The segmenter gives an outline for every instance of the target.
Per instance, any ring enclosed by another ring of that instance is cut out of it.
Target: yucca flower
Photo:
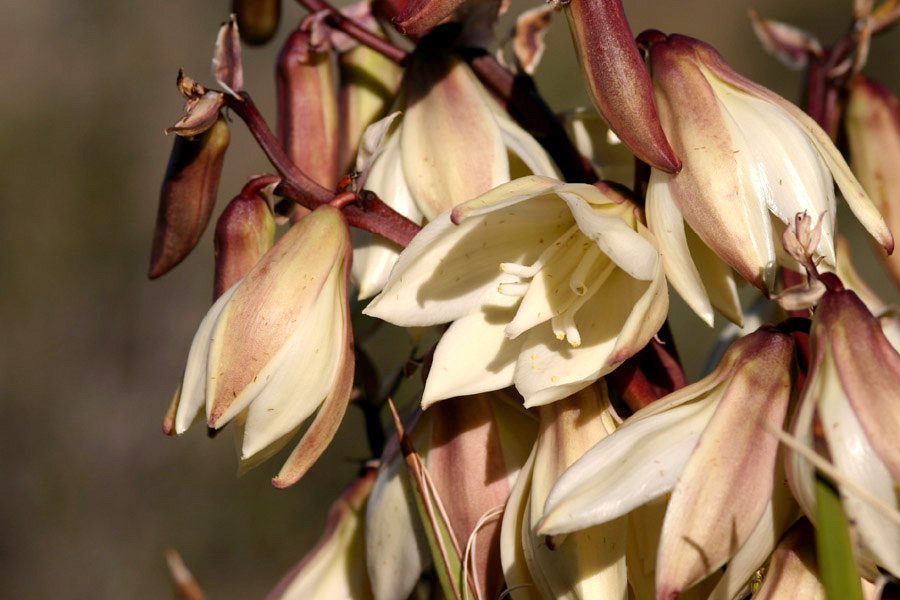
[[[799,213],[806,213],[814,222],[823,221],[818,253],[828,264],[835,264],[833,236],[835,217],[834,181],[838,186],[851,210],[870,233],[889,253],[893,248],[893,239],[885,222],[825,132],[808,115],[778,95],[734,72],[713,48],[702,42],[677,34],[653,43],[650,53],[651,72],[664,131],[684,166],[681,172],[674,175],[652,170],[646,204],[648,225],[659,240],[669,281],[698,315],[711,324],[713,306],[734,322],[741,319],[731,268],[765,293],[772,290],[781,230],[773,221],[788,224]]]
[[[440,214],[493,188],[514,178],[532,174],[557,177],[557,172],[548,155],[533,137],[516,124],[488,93],[467,64],[451,56],[431,51],[414,56],[406,74],[395,109],[403,112],[392,124],[372,160],[365,187],[374,192],[391,207],[417,223],[433,220]],[[359,299],[369,298],[381,291],[401,249],[366,232],[354,232],[353,279],[359,289]],[[368,156],[360,156],[357,169],[364,172]]]
[[[772,550],[780,532],[790,522],[790,508],[785,509],[779,489],[785,487],[777,469],[778,440],[765,427],[781,428],[789,406],[794,345],[791,337],[766,326],[732,344],[712,374],[638,411],[617,430],[590,449],[561,476],[547,498],[543,520],[537,532],[552,535],[576,531],[612,521],[645,504],[671,495],[663,523],[656,563],[656,598],[673,598],[711,574],[745,548],[757,557],[757,563],[743,564],[743,579],[731,568],[726,586],[740,587]],[[769,546],[758,553],[759,541],[768,542]]]
[[[353,378],[354,358],[346,284],[350,248],[349,231],[338,209],[325,204],[302,219],[282,236],[245,278],[225,292],[204,317],[191,345],[174,420],[174,433],[184,433],[205,405],[207,425],[215,430],[234,420],[240,441],[242,468],[248,468],[271,456],[286,444],[310,415],[320,410],[273,482],[279,488],[294,484],[318,458],[332,438],[346,410]]]
[[[812,356],[809,373],[792,426],[792,434],[807,447],[814,449],[816,430],[824,437],[832,463],[849,482],[863,488],[882,502],[888,510],[898,511],[897,486],[900,482],[900,446],[897,442],[900,425],[900,357],[885,336],[878,321],[852,290],[831,290],[826,292],[817,307],[810,334]],[[838,481],[845,511],[858,532],[868,573],[872,575],[871,561],[900,577],[900,526],[882,511],[846,489],[846,483]],[[786,455],[787,471],[792,489],[804,511],[811,520],[815,520],[814,466],[795,450]],[[821,422],[820,431],[814,424],[816,415]]]
[[[420,232],[402,254],[383,291],[363,312],[401,326],[421,326],[453,322],[438,344],[423,395],[423,406],[448,397],[516,386],[528,408],[561,399],[591,384],[645,346],[663,323],[669,304],[662,263],[651,235],[636,219],[633,206],[611,188],[602,189],[587,184],[565,184],[551,178],[532,176],[514,180],[437,217]]]

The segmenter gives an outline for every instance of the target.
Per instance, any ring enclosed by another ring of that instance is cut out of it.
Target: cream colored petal
[[[689,226],[685,225],[684,230],[690,255],[696,267],[704,288],[707,293],[712,306],[733,323],[742,326],[743,322],[743,314],[736,286],[733,270],[704,243]]]
[[[499,284],[510,279],[498,268],[503,261],[530,264],[570,226],[571,216],[563,203],[552,197],[543,197],[466,220],[458,226],[450,222],[450,213],[445,213],[427,225],[413,240],[401,255],[384,290],[362,312],[399,325],[418,326],[449,322],[487,305],[508,306],[519,300],[498,293]]]
[[[179,435],[183,434],[191,425],[206,403],[206,385],[210,340],[215,324],[240,285],[240,280],[221,296],[212,306],[202,321],[193,339],[189,352],[183,380],[180,389],[180,396],[175,417],[175,432]]]
[[[342,361],[345,323],[339,295],[343,290],[337,285],[337,279],[343,277],[340,269],[335,269],[303,323],[294,333],[277,366],[272,370],[270,378],[249,405],[241,453],[243,459],[249,458],[286,434],[294,430],[315,411],[331,390]],[[227,422],[229,414],[224,413],[221,422]]]
[[[633,278],[641,280],[650,280],[656,275],[659,252],[630,225],[617,216],[608,215],[594,209],[582,198],[573,193],[559,189],[556,193],[566,201],[579,227],[587,237],[594,241],[606,255],[610,257],[615,263]]]
[[[775,483],[776,459],[779,443],[777,438],[769,434],[767,428],[781,429],[791,395],[791,369],[794,353],[792,337],[781,334],[769,334],[752,355],[739,358],[734,375],[724,391],[715,413],[702,434],[672,494],[663,527],[656,573],[658,597],[674,597],[712,573],[725,563],[750,536],[771,498]]]
[[[637,507],[664,495],[674,487],[701,433],[712,416],[716,405],[716,398],[706,397],[697,401],[673,406],[668,410],[638,420],[628,421],[618,430],[597,444],[561,476],[547,498],[544,519],[540,525],[540,532],[553,535],[582,529],[622,516]]]
[[[522,342],[508,339],[503,331],[514,313],[514,308],[486,307],[481,310],[457,319],[447,330],[436,347],[422,399],[423,409],[442,399],[501,389],[512,385],[515,364]]]
[[[499,186],[481,195],[454,208],[452,218],[453,222],[460,223],[465,219],[518,204],[537,196],[550,193],[560,186],[565,185],[560,181],[553,178],[535,175],[535,176],[522,177]]]
[[[777,94],[735,73],[712,48],[706,47],[699,53],[706,67],[726,82],[770,103],[781,109],[800,126],[829,168],[835,181],[852,211],[857,218],[875,239],[890,252],[894,245],[893,238],[884,220],[825,131],[808,115],[802,110]]]
[[[818,410],[834,465],[851,480],[862,486],[896,511],[898,507],[897,493],[889,471],[874,451],[849,403],[843,394],[835,371],[828,367],[823,375],[833,379],[826,384],[826,393],[819,399]],[[860,538],[879,564],[896,576],[900,576],[900,526],[877,509],[851,493],[842,493],[842,500],[849,519],[858,529]]]
[[[551,158],[537,140],[518,125],[493,99],[487,96],[487,102],[500,128],[502,139],[508,150],[517,156],[534,175],[551,177],[559,179],[560,175]]]
[[[586,386],[612,370],[624,359],[617,355],[619,337],[634,309],[650,287],[650,283],[633,279],[617,268],[601,287],[575,314],[574,322],[582,340],[578,347],[572,347],[568,341],[560,340],[555,337],[551,328],[545,324],[527,332],[516,367],[515,385],[524,398],[526,407],[542,405],[565,397]]]
[[[527,505],[530,494],[531,480],[535,452],[532,452],[522,469],[511,491],[505,509],[501,526],[500,543],[501,562],[507,589],[512,600],[542,600],[542,596],[536,588],[536,584],[526,562],[522,539]]]
[[[646,216],[649,229],[654,235],[660,248],[668,280],[692,310],[709,326],[713,326],[714,314],[710,300],[690,251],[685,232],[686,228],[682,214],[675,203],[665,175],[660,171],[652,169],[650,178],[646,201]]]
[[[418,98],[410,92],[409,103],[400,131],[404,176],[411,191],[424,215],[428,220],[509,180],[509,163],[499,126],[484,98],[486,92],[472,75],[468,66],[463,62],[457,61]]]
[[[387,146],[388,139],[398,139],[396,134],[388,138],[388,135],[394,125],[395,120],[400,116],[401,111],[396,111],[392,113],[366,127],[360,142],[355,165],[356,172],[364,173],[371,166],[373,161],[383,146]]]
[[[367,571],[375,600],[402,600],[409,597],[423,571],[431,562],[430,551],[427,544],[412,494],[407,467],[403,459],[399,458],[380,469],[366,508],[365,527],[365,542]]]

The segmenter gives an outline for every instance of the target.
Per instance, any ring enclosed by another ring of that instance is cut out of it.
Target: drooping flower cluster
[[[278,137],[271,132],[244,88],[238,23],[254,23],[253,40],[270,38],[272,26],[239,14],[220,29],[213,67],[221,92],[180,75],[179,88],[188,100],[161,195],[150,276],[172,269],[196,245],[210,217],[228,138],[224,106],[245,122],[279,173],[253,175],[221,215],[216,228],[216,300],[197,330],[164,429],[182,435],[199,419],[215,430],[233,423],[243,471],[276,454],[311,420],[273,483],[281,488],[298,482],[333,439],[352,399],[363,409],[369,448],[354,447],[353,457],[369,456],[356,482],[335,502],[321,541],[269,595],[273,599],[320,597],[402,600],[420,592],[449,598],[586,599],[739,598],[834,593],[833,581],[871,591],[882,572],[900,578],[900,356],[890,342],[899,330],[893,310],[861,281],[837,232],[836,190],[878,245],[890,253],[894,240],[880,212],[894,219],[896,183],[888,159],[897,156],[897,99],[859,75],[871,36],[900,18],[900,11],[857,2],[858,31],[827,50],[810,34],[754,16],[755,28],[769,49],[793,65],[810,66],[810,114],[732,70],[711,46],[689,37],[650,31],[633,38],[620,0],[570,0],[564,7],[587,89],[606,135],[640,158],[624,181],[596,181],[597,173],[623,173],[578,151],[600,147],[586,126],[591,109],[579,110],[574,142],[525,75],[537,67],[553,7],[534,11],[516,27],[512,72],[490,52],[492,25],[503,8],[497,0],[413,0],[404,6],[364,2],[339,14],[322,0],[302,1],[315,10],[287,39],[278,61]],[[668,283],[709,326],[716,310],[734,323],[708,371],[688,385],[677,350],[699,352],[669,310]],[[842,119],[869,199],[830,137]],[[742,279],[762,291],[751,332],[737,293]],[[391,19],[416,47],[410,53],[393,43],[376,17]],[[837,513],[853,534],[831,540]],[[393,329],[365,316],[410,329],[408,348]],[[852,85],[846,115],[836,99]],[[394,425],[384,430],[387,405]]]

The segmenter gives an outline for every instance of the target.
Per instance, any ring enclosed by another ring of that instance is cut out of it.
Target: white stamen
[[[566,336],[565,326],[561,315],[556,315],[551,320],[551,326],[553,330],[554,334],[558,340],[564,340]]]
[[[545,249],[535,262],[529,266],[523,265],[516,263],[500,263],[500,270],[515,276],[526,278],[532,278],[550,260],[565,246],[569,239],[580,231],[576,223],[570,227],[566,232]]]
[[[574,322],[575,311],[568,310],[562,315],[567,339],[572,347],[576,347],[580,346],[581,342],[580,334]]]
[[[601,253],[600,248],[594,243],[590,243],[590,246],[587,248],[581,261],[577,264],[570,277],[569,284],[571,289],[576,295],[583,296],[587,289],[585,280],[596,260]]]
[[[503,295],[510,297],[521,297],[525,295],[530,284],[527,282],[509,282],[505,283],[501,283],[498,287],[498,292]]]

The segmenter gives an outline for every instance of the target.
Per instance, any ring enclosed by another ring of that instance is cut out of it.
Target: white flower
[[[765,327],[733,344],[714,372],[700,381],[672,393],[634,414],[625,424],[589,450],[560,477],[547,498],[539,533],[552,535],[585,529],[620,517],[641,506],[672,493],[662,528],[656,565],[656,598],[673,598],[744,551],[759,562],[742,560],[743,579],[732,569],[729,585],[741,586],[772,550],[782,528],[789,524],[792,501],[783,501],[778,489],[784,487],[777,473],[778,440],[764,428],[781,428],[791,396],[791,373],[794,345],[791,337]]]
[[[302,219],[280,238],[248,275],[219,298],[202,321],[191,346],[174,421],[174,431],[179,434],[186,432],[205,404],[208,427],[218,429],[234,419],[241,442],[242,468],[257,464],[281,449],[318,407],[318,414],[273,482],[279,488],[293,484],[308,470],[329,443],[346,410],[353,378],[354,358],[346,289],[347,263],[350,251],[349,231],[338,209],[324,205]]]
[[[537,141],[515,123],[488,93],[465,63],[449,56],[428,54],[414,57],[397,105],[404,112],[387,133],[373,158],[363,151],[358,158],[357,170],[365,172],[365,163],[372,159],[371,166],[365,185],[391,207],[417,223],[422,223],[511,179],[531,174],[556,176],[557,172],[549,157]],[[360,299],[372,297],[382,289],[399,253],[397,246],[364,232],[354,231],[353,281],[358,285]],[[380,121],[371,127],[377,129],[383,126]]]
[[[669,280],[697,314],[711,324],[714,306],[732,321],[740,322],[740,308],[730,267],[763,291],[771,291],[778,257],[780,226],[773,229],[773,218],[787,225],[797,213],[807,213],[814,222],[824,219],[818,254],[834,265],[833,233],[835,216],[834,179],[854,214],[880,244],[890,251],[893,247],[893,239],[882,218],[825,132],[807,115],[783,98],[733,72],[712,47],[684,36],[674,35],[653,45],[650,58],[660,115],[666,134],[684,164],[681,172],[673,175],[652,171],[646,205],[649,226],[659,240]]]
[[[879,323],[852,291],[830,291],[824,295],[817,308],[810,335],[811,347],[810,370],[792,426],[792,433],[809,448],[815,448],[814,420],[817,414],[821,424],[821,432],[834,465],[849,481],[866,490],[894,512],[900,508],[896,488],[900,481],[900,446],[897,442],[900,425],[900,356],[886,338]],[[846,512],[859,534],[864,558],[875,561],[896,576],[900,576],[900,526],[881,511],[853,493],[847,493],[844,482],[838,482]],[[794,494],[810,520],[815,520],[814,466],[795,451],[786,453],[787,472]]]
[[[423,406],[448,397],[502,388],[514,384],[530,407],[564,398],[600,378],[643,347],[662,325],[669,305],[662,264],[651,235],[637,222],[632,205],[611,191],[584,184],[564,184],[550,178],[531,176],[505,184],[440,216],[426,226],[402,254],[383,292],[363,312],[403,326],[423,326],[454,321],[437,346],[423,397]]]

